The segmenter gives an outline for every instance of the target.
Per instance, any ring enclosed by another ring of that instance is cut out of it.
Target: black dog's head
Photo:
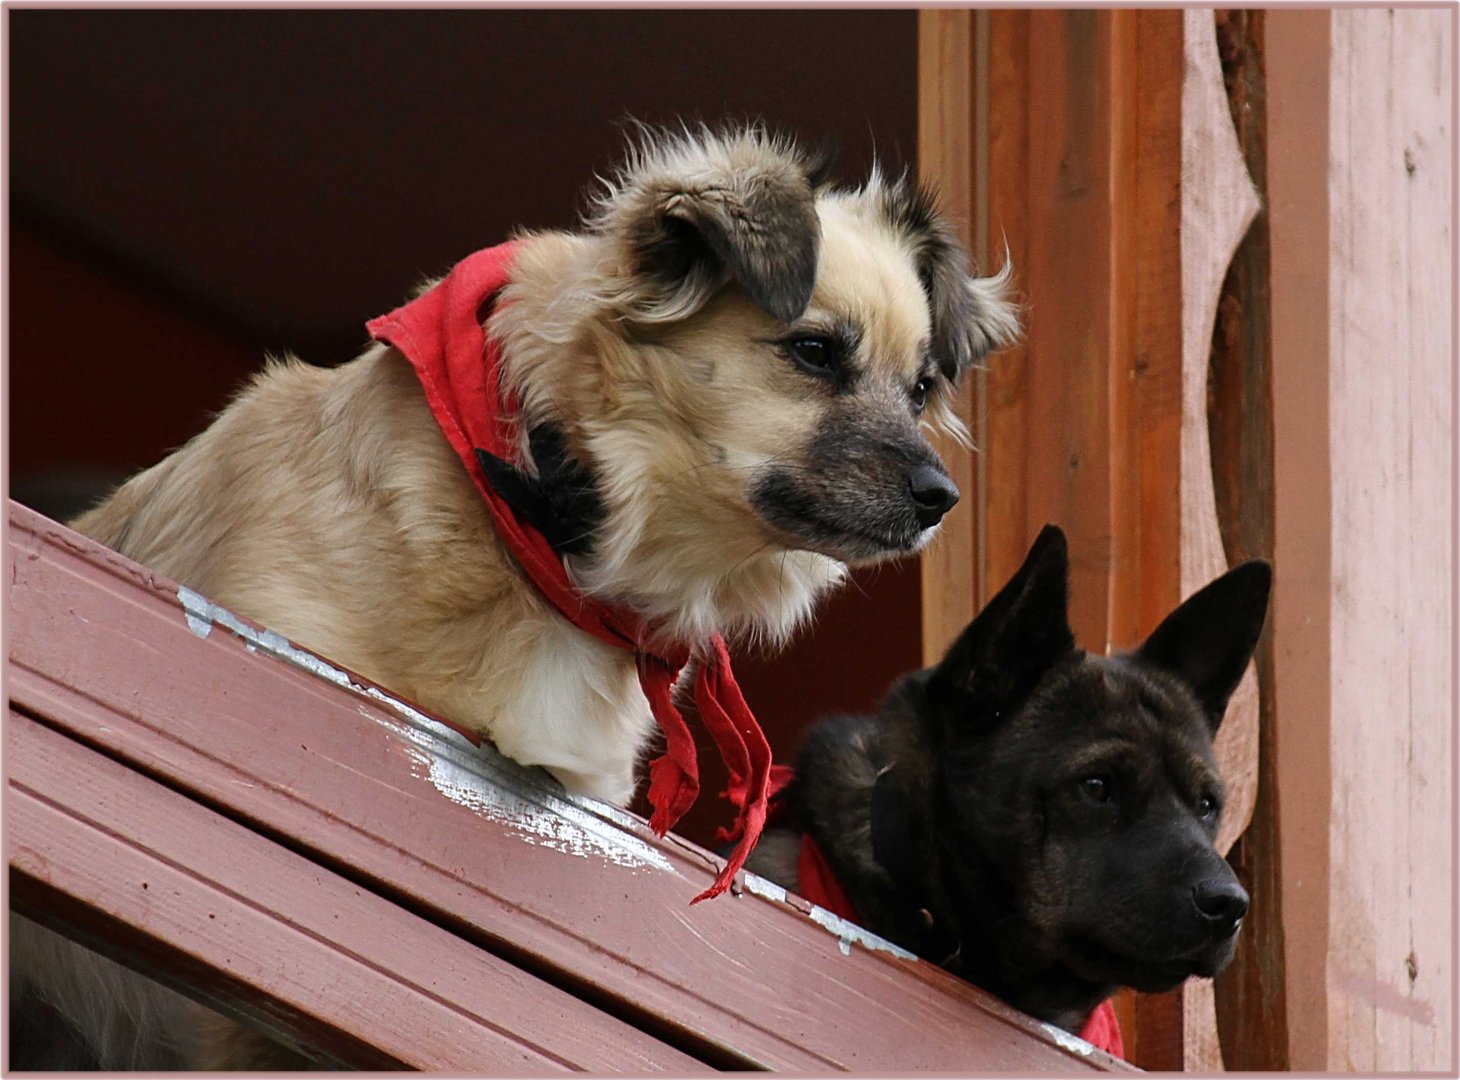
[[[1251,562],[1233,569],[1184,602],[1132,653],[1105,659],[1078,650],[1067,622],[1068,566],[1064,535],[1052,525],[1043,531],[1017,574],[963,633],[940,665],[917,676],[918,712],[930,729],[938,775],[933,796],[945,807],[948,858],[957,866],[960,851],[978,852],[978,872],[997,874],[1025,925],[1017,946],[1031,968],[1055,966],[1088,983],[1166,990],[1192,975],[1211,976],[1228,963],[1249,898],[1214,845],[1225,792],[1214,763],[1212,742],[1230,697],[1252,655],[1265,618],[1271,575],[1267,563]]]

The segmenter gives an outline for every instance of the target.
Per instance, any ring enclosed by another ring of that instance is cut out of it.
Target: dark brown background
[[[394,306],[417,280],[519,226],[568,226],[574,220],[584,184],[614,159],[623,119],[759,117],[810,140],[831,139],[844,175],[855,178],[876,155],[894,168],[911,161],[916,141],[916,12],[10,11],[9,397],[11,494],[57,516],[69,515],[122,475],[153,462],[202,428],[267,351],[291,350],[316,364],[346,361],[364,343],[363,320]],[[774,660],[746,655],[737,666],[743,686],[782,760],[790,756],[801,728],[820,713],[870,707],[893,676],[919,662],[918,568],[909,563],[863,575],[821,610],[814,632]],[[711,797],[723,780],[706,752],[705,793],[684,830],[702,842],[727,814]]]

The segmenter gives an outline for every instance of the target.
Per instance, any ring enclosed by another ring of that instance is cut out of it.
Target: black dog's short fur
[[[1037,539],[1022,568],[965,631],[938,666],[913,673],[896,683],[878,715],[829,719],[810,731],[785,796],[796,826],[812,833],[867,927],[983,987],[1028,1013],[1077,1032],[1096,1005],[1121,985],[1160,992],[1192,976],[1211,976],[1228,963],[1249,898],[1214,845],[1224,792],[1214,764],[1212,738],[1256,644],[1265,616],[1272,571],[1261,561],[1236,567],[1186,601],[1134,653],[1105,659],[1077,649],[1067,621],[1067,555],[1064,535],[1051,525]],[[794,835],[763,842],[764,854],[751,868],[795,888]]]

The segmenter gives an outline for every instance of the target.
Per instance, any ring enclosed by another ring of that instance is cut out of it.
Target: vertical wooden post
[[[1328,155],[1330,11],[1269,11],[1266,24],[1269,156],[1268,191],[1271,238],[1271,296],[1273,365],[1275,585],[1271,618],[1275,669],[1275,743],[1269,748],[1276,776],[1275,800],[1282,842],[1278,880],[1286,1015],[1298,1019],[1286,1032],[1288,1068],[1319,1071],[1327,1067],[1327,947],[1329,911],[1330,709],[1331,481],[1329,455],[1329,220]]]
[[[919,175],[939,187],[942,207],[955,224],[962,242],[978,257],[974,242],[974,24],[971,10],[933,9],[919,11]],[[972,453],[949,439],[937,439],[937,448],[962,496],[958,505],[947,515],[937,537],[923,555],[921,581],[923,662],[934,664],[975,613],[977,582],[978,477]],[[958,410],[965,419],[974,420],[973,389],[977,377],[967,377],[961,386]]]
[[[1328,197],[1328,430],[1326,442],[1331,486],[1329,631],[1331,801],[1328,818],[1327,1069],[1454,1071],[1454,794],[1453,513],[1454,501],[1454,134],[1453,72],[1455,9],[1341,8],[1330,14],[1327,165]]]
[[[1076,633],[1097,646],[1130,644],[1169,608],[1179,584],[1179,567],[1180,295],[1179,230],[1180,21],[1172,12],[990,12],[989,227],[991,242],[1008,238],[1020,291],[1028,304],[1026,341],[992,365],[987,382],[987,580],[994,589],[1013,571],[1040,525],[1059,522],[1071,536],[1073,611]]]
[[[997,11],[989,13],[989,236],[1008,240],[1027,313],[1026,340],[993,363],[987,378],[984,580],[994,590],[1013,572],[1041,524],[1057,521],[1071,538],[1072,625],[1079,639],[1096,649],[1132,646],[1179,601],[1181,585],[1182,281],[1180,238],[1181,117],[1183,24],[1180,11]],[[1184,1063],[1185,1022],[1181,993],[1154,997],[1128,995],[1119,1003],[1132,1060],[1148,1068],[1179,1069]]]
[[[1019,83],[990,103],[990,232],[1021,236],[1016,280],[1028,306],[1024,347],[997,360],[990,380],[987,551],[990,585],[1007,580],[1044,522],[1059,522],[1071,539],[1072,620],[1077,636],[1099,648],[1107,642],[1111,559],[1118,543],[1112,523],[1112,456],[1126,449],[1111,444],[1111,360],[1116,355],[1128,360],[1127,249],[1113,239],[1114,197],[1125,199],[1132,147],[1114,141],[1129,129],[1111,124],[1112,111],[1125,107],[1116,68],[1129,69],[1128,13],[1034,11],[991,13],[990,62],[1012,63]],[[1024,114],[1014,124],[1025,134],[1020,147],[1001,137],[1002,121],[1011,111]],[[1005,203],[1004,196],[1016,185],[1022,196]]]

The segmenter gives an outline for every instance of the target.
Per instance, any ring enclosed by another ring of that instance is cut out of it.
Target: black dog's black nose
[[[1235,880],[1215,880],[1203,882],[1193,889],[1193,899],[1212,936],[1218,938],[1232,934],[1249,909],[1249,895]]]
[[[908,476],[908,487],[916,506],[916,515],[921,526],[927,528],[938,523],[944,515],[955,505],[959,498],[959,491],[948,476],[940,469],[926,465],[915,468]]]

